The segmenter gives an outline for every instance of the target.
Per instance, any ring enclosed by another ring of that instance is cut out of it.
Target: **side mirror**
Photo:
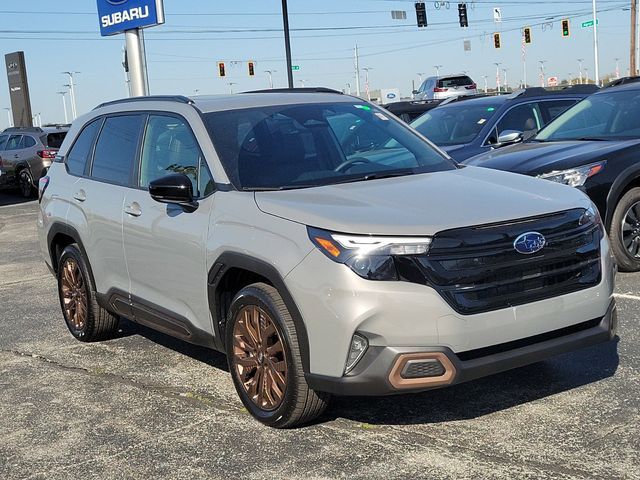
[[[522,140],[523,136],[523,132],[516,130],[506,130],[501,132],[498,136],[497,143],[498,146],[502,146],[510,144],[516,143]]]
[[[161,203],[173,204],[177,204],[193,211],[198,207],[198,202],[194,200],[192,183],[190,178],[183,174],[169,174],[158,179],[151,181],[149,185],[149,192],[152,199]]]

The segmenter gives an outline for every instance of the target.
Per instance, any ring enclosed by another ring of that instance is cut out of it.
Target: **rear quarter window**
[[[93,143],[102,121],[102,119],[98,119],[85,126],[77,138],[66,157],[66,161],[65,162],[69,173],[76,176],[81,176],[85,175],[87,162],[90,156]]]

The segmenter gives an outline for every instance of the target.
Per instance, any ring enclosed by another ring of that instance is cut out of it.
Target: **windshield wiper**
[[[413,169],[405,169],[403,170],[399,170],[384,172],[384,171],[373,173],[366,174],[362,176],[340,180],[333,183],[347,183],[387,178],[403,176],[410,175],[414,173]]]

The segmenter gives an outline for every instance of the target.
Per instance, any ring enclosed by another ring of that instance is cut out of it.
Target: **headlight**
[[[539,175],[538,178],[544,179],[574,187],[583,186],[587,179],[600,172],[606,166],[606,161],[599,162],[574,168],[561,171],[556,171]]]
[[[372,280],[398,280],[398,277],[393,257],[405,255],[421,255],[427,253],[431,242],[431,237],[392,237],[357,235],[350,235],[334,233],[314,228],[308,226],[308,233],[311,240],[326,256],[332,260],[349,266],[355,273],[364,278]]]
[[[579,226],[592,225],[596,225],[599,227],[598,230],[601,234],[604,234],[604,227],[601,218],[597,209],[593,203],[589,208],[586,209],[582,215],[579,220]]]

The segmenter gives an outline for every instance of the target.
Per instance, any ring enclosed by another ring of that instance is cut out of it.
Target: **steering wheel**
[[[334,168],[334,171],[343,173],[347,170],[352,166],[358,164],[374,163],[369,160],[363,157],[355,157],[345,161],[341,163],[341,164]]]

